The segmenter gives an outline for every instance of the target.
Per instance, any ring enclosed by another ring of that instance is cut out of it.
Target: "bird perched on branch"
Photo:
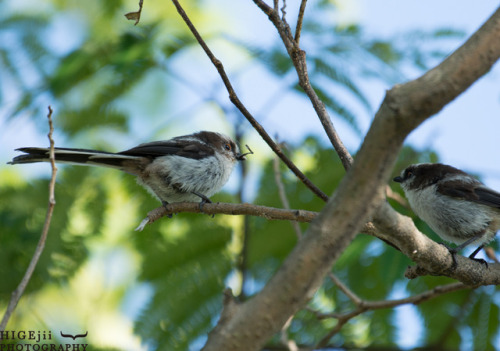
[[[500,193],[489,188],[472,176],[454,167],[442,164],[423,163],[408,166],[401,174],[393,179],[396,182],[400,183],[413,211],[423,220],[444,240],[457,244],[456,248],[447,247],[452,255],[455,265],[456,261],[455,255],[458,251],[471,244],[478,245],[478,248],[468,257],[485,263],[484,260],[474,258],[477,253],[488,243],[493,239],[500,227]]]
[[[245,155],[252,153],[250,149],[248,153],[241,154],[238,145],[229,137],[219,133],[206,131],[176,137],[168,140],[145,143],[125,151],[114,153],[94,150],[71,148],[55,148],[55,162],[108,167],[118,169],[136,176],[138,183],[146,188],[164,204],[175,202],[196,202],[201,199],[200,205],[210,201],[209,197],[218,192],[228,180],[237,161],[245,161]],[[26,153],[14,158],[9,164],[18,164],[42,162],[49,162],[49,149],[37,147],[24,147],[16,150]]]

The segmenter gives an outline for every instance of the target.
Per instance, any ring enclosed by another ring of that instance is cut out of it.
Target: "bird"
[[[401,174],[393,179],[401,185],[411,207],[415,214],[428,224],[431,229],[443,240],[456,244],[454,249],[442,243],[451,252],[455,266],[456,262],[455,254],[467,246],[473,244],[478,246],[468,258],[486,263],[483,259],[474,259],[475,255],[487,244],[494,239],[496,233],[500,228],[500,193],[488,187],[472,176],[461,170],[451,166],[439,163],[422,163],[408,166]]]
[[[245,156],[253,152],[241,154],[238,145],[229,137],[220,133],[208,131],[202,131],[187,135],[178,136],[168,140],[144,143],[127,150],[115,153],[88,149],[54,147],[55,162],[106,167],[117,169],[136,176],[138,184],[144,187],[164,204],[179,202],[195,202],[200,201],[200,209],[202,204],[210,202],[210,197],[219,191],[228,180],[237,162],[245,160]],[[9,165],[43,162],[49,162],[49,148],[37,147],[22,147],[15,150],[25,153],[13,158]]]

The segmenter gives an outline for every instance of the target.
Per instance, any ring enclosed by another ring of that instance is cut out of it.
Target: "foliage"
[[[141,342],[150,350],[196,349],[220,314],[223,289],[230,284],[241,299],[252,297],[265,284],[298,241],[290,223],[255,218],[243,219],[219,215],[212,219],[205,215],[180,214],[149,226],[142,234],[131,230],[158,203],[135,184],[132,177],[108,170],[61,167],[56,192],[57,204],[47,247],[20,306],[9,329],[33,328],[34,319],[29,314],[47,298],[72,312],[75,330],[89,328],[89,342],[97,349],[125,348],[119,341],[104,339],[83,307],[91,305],[93,315],[130,321],[135,327],[122,326],[118,335],[131,335],[138,349]],[[189,109],[204,116],[203,125],[227,122],[220,111],[236,114],[225,98],[220,100],[217,93],[199,91],[203,107],[175,98],[176,88],[192,83],[182,78],[196,68],[202,73],[204,57],[197,61],[194,42],[171,8],[147,2],[140,25],[135,28],[123,19],[125,1],[58,2],[46,0],[49,10],[11,12],[1,3],[0,34],[12,39],[0,41],[0,68],[3,79],[0,90],[1,111],[13,121],[28,113],[39,130],[45,130],[43,115],[47,104],[55,104],[59,137],[74,147],[114,148],[133,145],[138,137],[163,137],[166,130],[190,126],[192,119],[159,117],[169,111]],[[312,83],[327,107],[361,137],[363,130],[359,109],[371,116],[372,106],[362,86],[364,79],[374,77],[388,85],[401,80],[403,68],[424,69],[443,56],[440,44],[458,37],[460,33],[452,30],[406,33],[384,40],[369,38],[360,26],[334,27],[320,15],[325,11],[334,11],[327,1],[314,5],[304,25],[302,41],[306,47]],[[0,257],[0,303],[4,306],[28,265],[45,215],[47,179],[37,176],[25,179],[19,168],[1,168],[0,173],[0,242],[3,253]],[[424,331],[419,341],[423,345],[436,345],[455,350],[467,341],[476,349],[491,348],[498,329],[498,306],[487,289],[452,293],[416,307]],[[332,271],[357,294],[367,300],[391,299],[396,293],[417,294],[448,280],[441,278],[423,278],[408,283],[402,274],[410,261],[401,253],[372,237],[360,234],[339,259]],[[232,50],[250,58],[246,65],[257,64],[265,67],[272,79],[287,83],[284,93],[304,99],[285,51],[278,43],[268,46],[214,30],[205,23],[223,16],[204,11],[215,4],[192,1],[187,5],[194,20],[206,26],[209,44],[224,42]],[[298,312],[287,333],[300,344],[314,344],[336,325],[334,318],[319,320],[314,312],[348,311],[352,303],[328,278],[305,310]],[[394,310],[378,310],[357,317],[332,339],[330,344],[351,347],[378,346],[382,348],[398,345],[398,333],[405,327],[399,324]],[[288,151],[307,176],[327,194],[332,194],[345,173],[335,153],[315,136],[308,136],[296,144],[290,142]],[[254,180],[256,192],[253,203],[281,208],[271,159],[261,158],[262,166]],[[281,176],[292,208],[320,211],[323,204],[281,165]],[[74,19],[76,42],[63,50],[56,47],[53,26],[65,17]],[[438,160],[435,153],[407,148],[402,151],[395,173],[410,163]],[[109,277],[121,276],[99,259],[120,251],[126,256],[118,270],[123,276],[118,282]],[[57,328],[68,321],[48,318],[42,308],[35,318],[41,329]],[[215,196],[214,201],[236,201],[236,196],[226,193]],[[390,201],[401,214],[413,215],[407,208]],[[422,232],[431,233],[425,223],[413,218]],[[149,294],[127,294],[146,285]],[[78,302],[59,299],[66,294],[79,297]],[[219,78],[206,75],[216,83],[204,85],[220,87]],[[84,280],[88,291],[75,283]],[[279,339],[270,340],[270,346],[277,346]]]

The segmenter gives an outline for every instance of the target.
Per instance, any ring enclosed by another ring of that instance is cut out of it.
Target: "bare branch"
[[[238,279],[239,289],[238,297],[239,301],[243,301],[247,299],[245,287],[249,277],[249,248],[251,233],[250,216],[243,216],[243,220],[241,224],[241,229],[236,231],[234,234],[235,240],[240,241],[240,249],[237,254],[236,265],[236,270]],[[243,162],[239,164],[241,168],[239,187],[237,194],[238,203],[242,203],[244,200],[244,190],[248,174],[247,169],[249,163]],[[237,128],[236,135],[236,140],[238,144],[241,144],[242,130]]]
[[[359,306],[363,304],[363,300],[360,298],[353,292],[344,284],[331,272],[329,272],[328,275],[333,282],[355,305]]]
[[[310,190],[324,201],[328,201],[328,196],[324,193],[305,176],[287,156],[283,153],[281,149],[273,140],[258,121],[256,120],[239,99],[230,81],[220,60],[217,59],[196,29],[184,10],[177,0],[172,0],[172,1],[178,12],[186,24],[217,70],[229,94],[229,99],[239,110],[274,152],[287,166]],[[264,4],[267,7],[272,10],[268,5]]]
[[[290,325],[293,319],[293,316],[291,316],[284,325],[281,331],[280,336],[280,340],[282,344],[286,347],[288,351],[299,351],[299,349],[295,341],[290,339],[287,332]]]
[[[274,7],[274,11],[276,11],[277,13],[279,6],[279,0],[273,0]]]
[[[324,313],[312,312],[320,319],[334,318],[338,320],[337,324],[315,347],[315,349],[321,349],[327,346],[331,338],[338,333],[347,322],[353,318],[369,310],[373,310],[391,308],[401,306],[407,304],[412,304],[417,305],[423,302],[440,296],[444,294],[463,289],[470,289],[470,287],[460,282],[439,286],[419,294],[409,297],[400,299],[376,301],[366,301],[361,299],[349,289],[331,273],[329,275],[337,286],[350,298],[357,307],[353,310],[342,314],[336,313]]]
[[[283,5],[281,9],[282,16],[281,18],[284,23],[287,24],[286,19],[286,13],[287,15],[286,9],[287,5],[286,0],[281,0],[283,1]]]
[[[296,27],[295,36],[294,38],[297,46],[298,45],[300,44],[300,39],[302,27],[303,19],[304,17],[307,0],[302,0],[300,5],[298,17]]]
[[[273,158],[273,167],[275,182],[277,186],[279,195],[282,205],[284,209],[289,210],[290,206],[286,193],[281,177],[279,166],[279,158]],[[298,239],[302,236],[302,232],[299,225],[296,221],[292,221],[291,223],[295,233]]]
[[[457,267],[453,267],[453,260],[448,250],[442,245],[435,242],[416,228],[411,218],[402,215],[398,213],[387,203],[383,203],[377,210],[373,220],[375,231],[374,235],[382,239],[391,243],[412,260],[417,263],[418,266],[409,267],[405,273],[405,275],[409,280],[424,275],[446,276],[457,280],[469,286],[476,287],[482,285],[496,285],[500,284],[500,264],[496,263],[490,263],[488,267],[476,261],[474,261],[460,255],[456,255]]]
[[[267,14],[270,20],[276,28],[284,44],[297,72],[299,84],[309,98],[324,129],[332,145],[336,151],[345,169],[348,170],[353,163],[353,159],[337,133],[325,106],[314,90],[310,82],[307,69],[306,52],[300,49],[298,41],[295,40],[287,23],[281,19],[277,12],[275,11],[260,0],[254,0],[254,2],[263,12]],[[300,5],[306,7],[303,1]]]
[[[49,183],[49,195],[48,206],[45,220],[40,238],[30,263],[18,287],[13,292],[5,313],[0,324],[0,330],[5,330],[10,317],[15,309],[28,284],[44,249],[55,204],[55,198],[54,194],[57,168],[55,164],[54,147],[53,132],[52,113],[52,109],[49,105],[48,110],[48,116],[49,129],[48,138],[50,143],[49,156],[52,171],[51,175],[51,179]]]
[[[302,222],[311,222],[319,213],[303,210],[288,210],[245,203],[240,204],[224,203],[208,203],[204,204],[201,212],[199,203],[187,202],[182,203],[173,203],[162,206],[150,211],[145,219],[141,223],[136,230],[141,231],[147,224],[152,223],[162,217],[181,212],[204,213],[210,215],[215,214],[238,215],[249,215],[261,217],[271,220],[284,220]]]
[[[272,13],[278,13],[278,8],[279,2],[278,0],[274,0],[274,4],[275,8],[274,10],[263,1],[261,0],[253,0],[256,5],[267,15],[270,16],[274,14]]]

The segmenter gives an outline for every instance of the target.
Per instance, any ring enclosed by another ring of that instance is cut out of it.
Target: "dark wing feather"
[[[134,156],[139,156],[153,158],[168,155],[176,155],[189,158],[200,159],[210,156],[214,154],[214,150],[210,147],[203,143],[190,140],[174,140],[159,141],[141,144],[131,149],[118,153],[120,154]]]
[[[483,185],[479,182],[475,183],[469,183],[465,184],[461,181],[449,181],[447,182],[442,182],[437,184],[437,191],[441,194],[456,198],[458,198],[496,208],[500,208],[500,193],[497,192]]]
[[[477,202],[493,207],[500,208],[500,193],[486,187],[480,187],[475,189],[475,193],[477,194],[479,201],[477,201]]]

